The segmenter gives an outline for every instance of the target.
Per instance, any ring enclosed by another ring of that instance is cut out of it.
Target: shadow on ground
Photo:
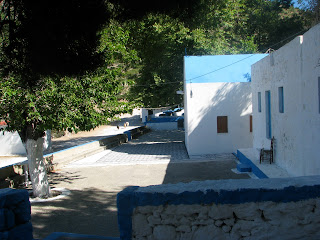
[[[248,174],[237,174],[231,171],[231,169],[236,168],[237,164],[235,160],[226,160],[222,161],[201,162],[179,163],[169,163],[167,168],[165,178],[164,176],[163,184],[184,182],[185,183],[195,181],[215,180],[222,179],[246,179],[250,178]]]
[[[34,238],[38,239],[42,239],[54,232],[66,232],[114,237],[119,236],[117,221],[116,200],[116,194],[118,193],[103,191],[93,188],[78,190],[72,190],[70,195],[62,199],[50,202],[38,203],[32,203],[32,222],[34,230]]]
[[[65,183],[72,184],[72,182],[76,180],[85,179],[85,177],[81,176],[81,174],[77,172],[51,172],[48,174],[48,178],[50,185],[51,188],[54,187],[60,183]]]

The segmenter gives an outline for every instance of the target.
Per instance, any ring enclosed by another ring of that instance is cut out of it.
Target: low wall
[[[119,227],[121,239],[248,239],[320,239],[319,225],[320,221],[320,176],[306,177],[279,179],[258,179],[224,180],[171,184],[143,187],[130,187],[119,193],[117,198]]]
[[[31,221],[31,206],[29,200],[29,193],[25,190],[0,189],[0,239],[30,240],[34,239],[33,238],[33,231]]]
[[[184,126],[183,121],[184,118],[182,117],[159,117],[155,118],[151,118],[151,120],[145,123],[147,127],[153,130],[174,130],[185,127]]]

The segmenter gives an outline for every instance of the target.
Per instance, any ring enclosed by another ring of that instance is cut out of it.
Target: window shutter
[[[217,116],[217,133],[228,133],[228,117],[226,116]]]

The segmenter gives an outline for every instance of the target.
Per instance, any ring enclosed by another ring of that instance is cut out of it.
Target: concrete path
[[[50,175],[51,187],[68,188],[71,192],[70,196],[51,202],[36,203],[32,204],[32,221],[34,228],[34,237],[41,239],[53,232],[67,232],[115,237],[119,236],[117,221],[116,194],[128,186],[142,186],[219,179],[232,179],[249,178],[248,174],[236,174],[230,170],[236,168],[236,161],[232,155],[222,156],[212,156],[208,159],[189,159],[183,142],[183,131],[166,132],[151,132],[131,142],[107,151],[94,158],[83,159],[72,163],[68,167]]]

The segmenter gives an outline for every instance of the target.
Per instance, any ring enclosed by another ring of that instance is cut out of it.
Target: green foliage
[[[257,0],[222,0],[218,1],[210,0],[202,0],[200,1],[187,1],[183,4],[179,1],[173,1],[180,7],[171,9],[165,7],[153,9],[146,7],[139,10],[140,14],[138,18],[132,11],[136,8],[129,3],[128,13],[131,23],[130,28],[132,43],[141,59],[140,72],[136,77],[134,86],[130,90],[129,98],[140,102],[147,107],[155,107],[182,104],[181,96],[176,95],[176,91],[182,89],[183,81],[183,58],[186,49],[187,55],[215,55],[266,52],[269,48],[277,49],[295,37],[297,33],[302,34],[310,25],[306,11],[292,7],[292,0],[277,0],[273,1]],[[179,15],[177,9],[180,9]]]
[[[123,95],[125,87],[129,84],[124,77],[125,73],[138,58],[135,51],[128,48],[129,33],[115,21],[111,21],[100,30],[100,19],[105,24],[106,17],[99,18],[99,14],[106,11],[100,9],[103,5],[97,0],[92,2],[82,1],[71,1],[65,4],[67,12],[63,12],[62,3],[52,7],[45,6],[41,3],[37,8],[32,1],[21,2],[8,0],[8,4],[12,2],[24,17],[18,15],[11,20],[2,11],[1,32],[1,73],[3,78],[0,82],[0,97],[1,101],[0,118],[4,119],[8,125],[7,130],[11,131],[18,130],[23,141],[40,138],[46,129],[75,131],[92,129],[102,124],[106,124],[118,114],[131,111],[133,105],[124,99]],[[87,29],[91,25],[82,21],[86,12],[88,17],[92,16],[92,29]],[[62,12],[62,19],[67,16],[66,24],[62,24],[60,17]],[[34,20],[43,20],[47,25],[43,23],[35,24]],[[28,31],[37,34],[33,36],[23,29],[24,25]],[[76,21],[82,12],[81,20],[77,26]],[[71,11],[70,7],[75,7],[76,11]],[[58,25],[52,25],[55,19]],[[45,7],[41,13],[40,7]],[[47,40],[50,42],[40,43]],[[96,58],[103,63],[97,62]],[[84,10],[83,7],[90,7]],[[57,29],[62,26],[62,30]],[[65,34],[68,39],[64,39]],[[57,51],[56,56],[53,51]],[[45,14],[49,14],[48,18]],[[14,26],[10,28],[10,24]]]

